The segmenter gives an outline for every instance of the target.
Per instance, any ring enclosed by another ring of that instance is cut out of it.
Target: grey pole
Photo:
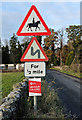
[[[38,97],[34,96],[34,113],[38,112],[37,111],[37,98]]]

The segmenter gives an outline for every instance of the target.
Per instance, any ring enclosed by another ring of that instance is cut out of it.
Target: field
[[[12,91],[13,84],[17,83],[23,80],[24,76],[24,72],[9,72],[7,73],[2,73],[2,98],[3,98],[9,94],[10,92],[11,91]]]

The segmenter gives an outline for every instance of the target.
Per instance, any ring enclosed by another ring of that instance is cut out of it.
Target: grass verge
[[[49,68],[51,69],[59,71],[63,73],[65,73],[69,75],[76,76],[74,77],[82,78],[82,73],[76,72],[74,72],[74,71],[70,69],[71,70],[61,70],[57,68],[53,67],[55,68]]]
[[[17,83],[23,80],[24,76],[24,72],[10,72],[6,73],[2,73],[2,98],[6,97],[10,92],[11,91],[12,91],[13,84]]]
[[[27,107],[27,111],[26,109],[27,112],[25,114],[25,118],[61,118],[59,119],[64,120],[64,117],[63,110],[60,104],[59,99],[56,92],[52,89],[50,88],[52,87],[49,87],[47,82],[44,80],[42,80],[41,85],[42,83],[42,88],[41,86],[42,92],[42,96],[39,96],[37,97],[38,109],[36,114],[32,114],[34,113],[33,104],[33,97],[28,97],[27,102],[28,102]]]

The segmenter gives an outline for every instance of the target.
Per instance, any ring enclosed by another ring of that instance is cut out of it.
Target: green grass
[[[11,91],[12,91],[13,84],[17,83],[23,80],[24,76],[24,72],[10,72],[6,73],[2,73],[2,98],[6,97],[10,92]]]
[[[59,71],[63,73],[65,73],[69,75],[76,76],[74,77],[82,78],[82,73],[76,72],[74,72],[74,71],[70,69],[71,70],[61,70],[57,68],[49,68],[52,69]]]

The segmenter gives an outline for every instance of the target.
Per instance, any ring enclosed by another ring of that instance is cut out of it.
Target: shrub
[[[68,55],[66,59],[66,65],[71,65],[72,62],[74,58],[74,52],[72,50]]]
[[[37,105],[38,109],[37,114],[34,115],[33,112],[34,112],[33,105],[34,100],[33,102],[33,97],[28,97],[28,100],[26,101],[30,102],[27,104],[29,104],[27,108],[26,119],[27,117],[30,118],[59,118],[63,120],[64,118],[63,109],[61,105],[60,104],[59,99],[57,94],[58,93],[53,90],[55,89],[51,89],[50,84],[49,84],[44,80],[42,79],[41,85],[42,87],[41,86],[42,96],[38,96],[37,98],[38,106]]]
[[[71,67],[70,65],[71,70],[73,70],[75,72],[80,72],[80,64],[71,64]]]

